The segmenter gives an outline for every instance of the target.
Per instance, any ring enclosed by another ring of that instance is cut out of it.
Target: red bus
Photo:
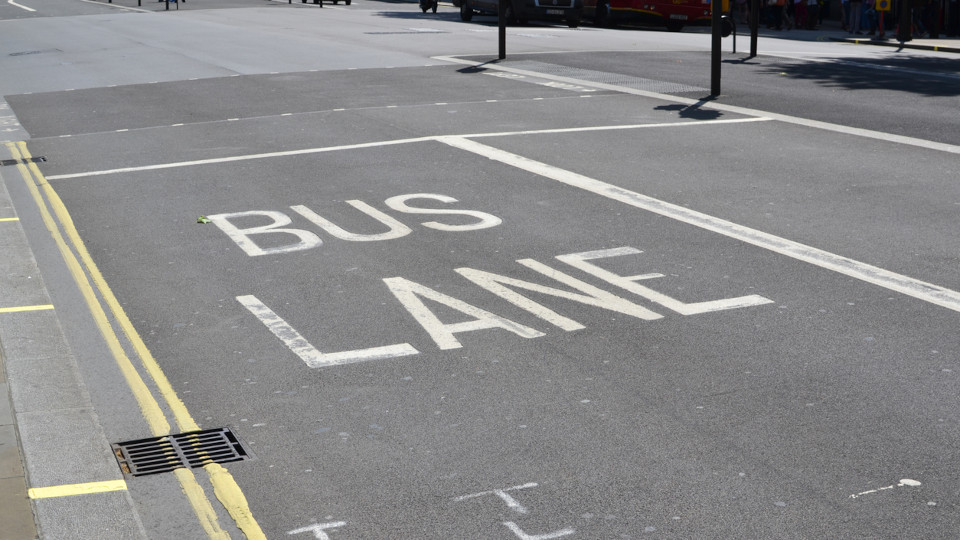
[[[664,26],[671,31],[679,31],[686,25],[710,26],[711,22],[711,0],[583,0],[583,17],[592,17],[598,26],[615,26],[621,24]],[[728,0],[723,0],[723,9],[727,10]]]

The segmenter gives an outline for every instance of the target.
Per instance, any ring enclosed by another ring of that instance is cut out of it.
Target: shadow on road
[[[856,90],[867,90],[872,89],[903,92],[932,97],[960,96],[960,70],[956,60],[912,55],[892,59],[859,59],[852,61],[847,58],[828,59],[824,62],[774,62],[760,68],[759,73],[815,82],[823,86]],[[911,76],[904,77],[905,72]]]
[[[674,104],[654,107],[654,110],[665,111],[676,111],[680,118],[695,120],[712,120],[720,118],[724,114],[720,111],[712,110],[705,110],[700,107],[705,103],[715,99],[706,97],[699,100],[697,104],[692,105]]]
[[[377,15],[385,18],[428,21],[431,20],[454,21],[459,21],[459,13],[455,12],[446,12],[430,13],[432,12],[423,13],[419,11],[378,11]]]

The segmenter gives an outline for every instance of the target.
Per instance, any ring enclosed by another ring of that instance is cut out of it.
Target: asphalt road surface
[[[488,17],[463,24],[452,6],[422,15],[415,4],[358,1],[346,6],[258,2],[148,4],[27,0],[0,5],[0,56],[6,132],[0,231],[8,257],[1,307],[37,309],[0,312],[0,341],[30,489],[43,538],[598,539],[645,538],[956,538],[960,529],[960,332],[960,186],[960,68],[955,55],[832,43],[822,33],[764,36],[756,59],[725,47],[722,96],[710,98],[708,34],[535,25],[510,29],[508,59],[496,62],[496,28]],[[228,427],[251,459],[143,476],[121,473],[111,443]],[[77,496],[63,486],[88,486]]]

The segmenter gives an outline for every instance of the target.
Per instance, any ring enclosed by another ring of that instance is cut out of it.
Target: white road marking
[[[9,0],[6,2],[10,5],[26,10],[26,11],[35,12],[36,10],[32,8],[19,4],[13,0]]]
[[[949,289],[753,229],[649,197],[594,179],[491,147],[468,139],[486,137],[650,128],[655,127],[680,127],[776,120],[808,127],[956,154],[960,154],[960,146],[833,124],[740,107],[736,107],[575,79],[570,79],[487,64],[487,69],[494,69],[638,95],[711,109],[747,115],[745,119],[697,121],[651,124],[603,126],[444,136],[430,136],[337,146],[265,153],[49,176],[47,180],[56,180],[282,157],[433,141],[438,141],[597,194],[735,239],[949,309],[960,312],[960,293]],[[473,65],[478,63],[449,57],[435,57],[450,62]]]
[[[461,348],[462,344],[454,335],[458,333],[497,328],[509,331],[523,338],[530,339],[544,336],[544,333],[477,307],[463,301],[402,277],[384,278],[383,281],[390,291],[430,336],[441,350]],[[457,323],[445,324],[428,308],[421,298],[425,298],[473,317],[473,319]]]
[[[347,522],[341,521],[337,522],[333,522],[321,524],[316,524],[286,532],[289,535],[294,535],[309,532],[313,533],[315,539],[320,540],[328,540],[331,538],[324,531],[326,529],[337,528],[345,526]]]
[[[453,500],[458,502],[491,494],[495,495],[505,502],[508,507],[517,512],[523,514],[527,514],[528,510],[506,492],[537,487],[538,483],[528,483],[522,485],[514,486],[503,489],[497,489],[470,494],[457,497]]]
[[[440,141],[451,146],[605,197],[765,249],[937,305],[960,312],[960,293],[825,251],[650,197],[588,177],[460,137],[437,137]]]
[[[435,137],[417,137],[419,138],[403,139],[330,147],[316,148],[227,157],[134,167],[130,167],[70,174],[48,176],[46,180],[58,180],[85,177],[177,168],[252,160],[268,158],[285,157],[352,149],[369,148],[429,141]]]
[[[631,246],[611,249],[557,256],[559,260],[604,280],[686,316],[710,312],[762,305],[774,302],[760,295],[752,295],[740,297],[692,303],[685,303],[644,286],[635,282],[663,276],[659,274],[648,274],[636,276],[621,276],[588,262],[592,260],[627,255],[639,254],[643,252]]]
[[[673,95],[635,89],[616,85],[554,75],[514,68],[503,65],[482,63],[450,56],[437,56],[432,59],[487,69],[552,80],[628,94],[693,106],[706,110],[714,110],[773,120],[818,129],[936,150],[951,153],[960,154],[960,146],[914,138],[797,117],[709,101],[681,97]]]
[[[327,147],[322,147],[217,158],[102,170],[48,176],[46,180],[58,180],[176,168],[252,160],[294,156],[357,149],[435,141],[446,136],[426,136],[406,139],[401,139]],[[673,122],[665,123],[593,126],[574,128],[556,128],[552,129],[463,134],[454,136],[464,138],[501,137],[519,135],[527,135],[607,131],[654,128],[691,127],[715,124],[745,123],[770,120],[767,118],[735,119]],[[346,109],[333,109],[333,111],[342,111]]]
[[[354,350],[332,353],[322,353],[313,346],[285,321],[253,295],[237,296],[238,301],[260,320],[272,333],[282,341],[311,368],[316,368],[419,354],[418,350],[406,343],[372,348]]]
[[[850,495],[850,498],[855,499],[860,497],[864,495],[875,493],[886,490],[890,490],[899,487],[909,486],[912,487],[920,486],[921,482],[915,480],[909,479],[901,479],[898,484],[879,488],[862,492],[855,494]]]
[[[575,533],[575,530],[571,528],[567,528],[550,533],[535,535],[527,534],[517,525],[513,522],[503,522],[516,536],[522,540],[550,540],[567,536]]]
[[[507,286],[537,292],[542,294],[561,298],[635,317],[645,321],[662,319],[661,315],[623,298],[582,281],[531,259],[522,259],[517,261],[522,265],[579,291],[580,294],[571,292],[488,272],[465,267],[454,270],[472,282],[524,310],[566,331],[573,331],[585,328],[583,325],[556,312],[516,292]]]

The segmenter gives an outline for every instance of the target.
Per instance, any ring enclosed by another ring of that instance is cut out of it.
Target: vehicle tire
[[[462,21],[467,22],[471,21],[473,16],[473,11],[469,4],[469,0],[462,0],[460,7],[460,17]]]
[[[680,32],[684,26],[683,23],[675,21],[668,21],[666,25],[667,30],[671,32]]]

